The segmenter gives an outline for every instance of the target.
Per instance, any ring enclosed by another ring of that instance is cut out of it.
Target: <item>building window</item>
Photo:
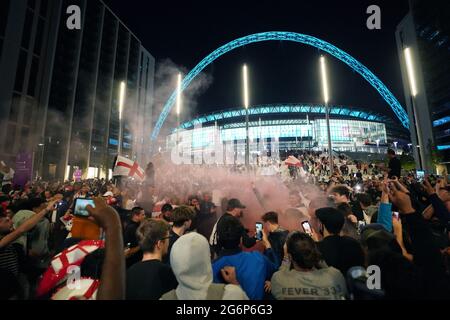
[[[17,67],[16,72],[16,78],[15,83],[14,90],[18,92],[22,92],[23,88],[24,79],[26,67],[27,59],[27,52],[21,49],[20,53]]]
[[[31,10],[27,10],[25,22],[23,31],[22,40],[22,46],[23,48],[28,49],[31,36],[34,15],[32,11]]]
[[[44,29],[45,23],[44,19],[40,18],[39,17],[38,23],[37,30],[34,47],[34,54],[40,56],[41,52],[42,45],[44,33]]]
[[[31,65],[29,81],[28,86],[27,95],[35,97],[36,95],[36,85],[39,67],[39,60],[38,58],[33,56],[32,61],[32,65]]]

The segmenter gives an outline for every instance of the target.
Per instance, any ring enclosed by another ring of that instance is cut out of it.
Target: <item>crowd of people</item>
[[[392,299],[450,299],[450,185],[445,177],[426,177],[422,182],[412,173],[403,173],[394,152],[390,149],[388,166],[382,166],[336,157],[332,173],[326,154],[309,152],[296,155],[300,163],[290,166],[280,161],[274,175],[260,175],[261,171],[209,166],[171,166],[168,161],[155,160],[146,170],[146,179],[140,183],[125,178],[108,181],[103,179],[57,182],[34,181],[20,188],[5,180],[0,197],[0,299],[44,299],[217,300],[325,299],[329,300]],[[86,208],[88,216],[77,214],[78,199],[94,199]],[[264,229],[256,231],[256,225],[262,223]]]

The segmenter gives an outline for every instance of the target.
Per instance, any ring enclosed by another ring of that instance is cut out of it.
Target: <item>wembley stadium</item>
[[[327,142],[326,109],[324,105],[316,104],[273,104],[253,106],[248,109],[249,121],[249,134],[250,152],[255,153],[257,149],[256,145],[261,141],[277,141],[280,151],[285,151],[299,149],[309,149],[322,150],[327,148]],[[387,147],[395,146],[397,148],[408,143],[408,133],[395,119],[383,114],[370,111],[366,108],[332,105],[330,109],[330,124],[331,138],[334,151],[343,152],[347,151],[354,152],[384,153]],[[246,142],[246,112],[245,108],[238,108],[215,112],[194,118],[190,121],[183,123],[167,137],[167,147],[174,145],[177,140],[191,141],[189,147],[194,152],[218,143],[232,142],[238,145]]]

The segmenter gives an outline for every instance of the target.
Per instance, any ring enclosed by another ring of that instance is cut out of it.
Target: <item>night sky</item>
[[[395,40],[395,28],[408,11],[408,0],[372,1],[359,0],[351,1],[271,1],[267,0],[253,1],[168,1],[160,2],[137,0],[104,0],[107,5],[126,23],[158,61],[170,58],[175,64],[183,66],[189,70],[207,55],[220,46],[239,37],[265,31],[289,31],[308,34],[329,42],[350,54],[366,66],[381,79],[403,106],[404,102],[400,70]],[[241,68],[243,63],[248,63],[251,82],[251,104],[302,102],[318,103],[322,102],[318,59],[320,55],[319,49],[295,43],[271,41],[251,45],[234,50],[218,60],[205,71],[213,77],[212,85],[197,99],[196,113],[200,114],[242,105],[241,90]],[[369,108],[395,117],[389,107],[373,88],[358,74],[337,59],[329,57],[328,63],[331,103]],[[372,4],[380,5],[382,15],[382,30],[369,30],[366,26],[366,8]]]

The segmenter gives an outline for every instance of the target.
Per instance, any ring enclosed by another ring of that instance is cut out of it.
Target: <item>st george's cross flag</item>
[[[137,179],[141,181],[143,181],[145,177],[145,171],[139,166],[137,162],[121,156],[118,156],[116,161],[114,170],[113,172],[113,176],[125,176]]]

